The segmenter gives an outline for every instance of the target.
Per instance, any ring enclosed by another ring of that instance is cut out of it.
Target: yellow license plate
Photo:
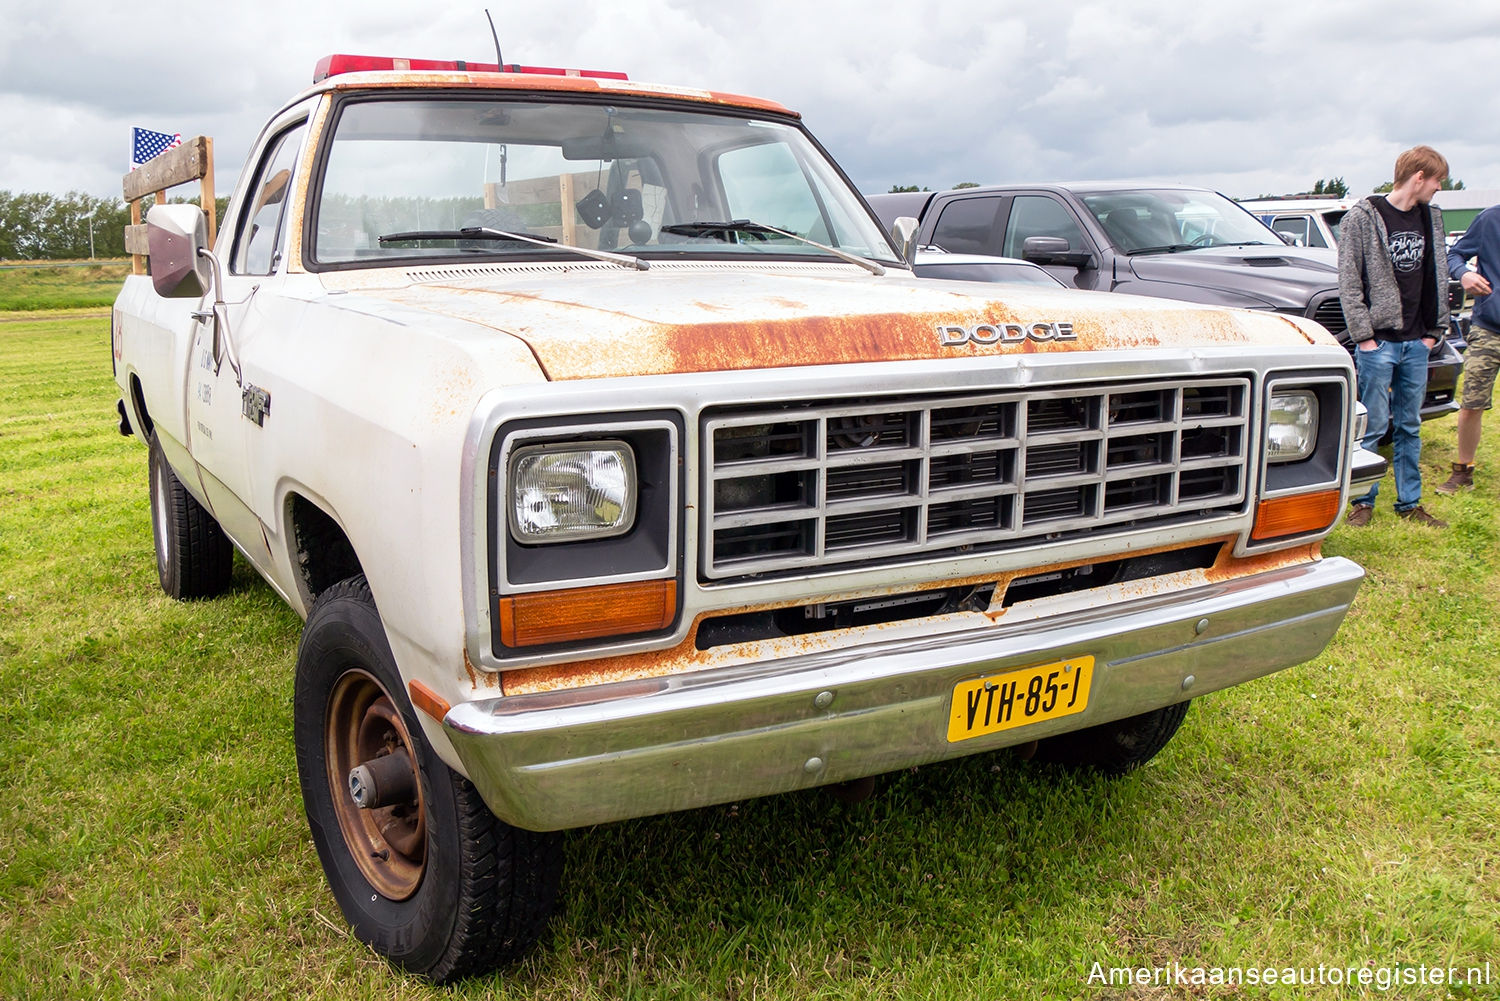
[[[1084,656],[1001,674],[967,680],[957,684],[953,692],[947,736],[950,743],[1029,724],[1082,712],[1087,706],[1094,665],[1093,656]]]

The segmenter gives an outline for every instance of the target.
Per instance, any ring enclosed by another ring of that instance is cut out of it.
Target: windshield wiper
[[[1174,244],[1151,247],[1137,248],[1128,252],[1132,255],[1167,253],[1173,253],[1205,248],[1191,244]]]
[[[465,227],[455,230],[425,230],[402,232],[381,235],[377,239],[380,244],[428,240],[463,240],[467,239],[504,240],[533,244],[544,248],[570,251],[591,258],[643,271],[649,269],[649,263],[642,259],[627,255],[591,249],[563,243],[549,237],[530,236],[486,227]]]
[[[876,262],[818,242],[791,232],[747,219],[725,221],[698,221],[661,226],[660,231],[682,236],[697,237],[713,234],[746,233],[773,234],[792,239],[804,244],[818,248],[844,260],[862,267],[878,276],[885,274],[885,268]]]

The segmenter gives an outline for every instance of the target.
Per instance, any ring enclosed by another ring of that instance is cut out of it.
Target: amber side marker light
[[[422,711],[440,723],[444,720],[451,707],[449,703],[421,681],[413,680],[408,683],[408,690],[413,706]]]
[[[670,626],[676,614],[676,580],[605,585],[502,597],[498,608],[502,644],[511,647],[522,647],[660,630]]]
[[[1335,521],[1340,509],[1340,490],[1332,490],[1281,497],[1260,501],[1251,534],[1251,540],[1262,540],[1325,530]]]

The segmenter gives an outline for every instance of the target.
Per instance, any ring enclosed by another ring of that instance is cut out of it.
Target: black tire
[[[211,514],[186,490],[167,462],[158,443],[153,439],[149,446],[149,487],[153,537],[159,581],[166,594],[178,601],[214,597],[227,590],[231,581],[233,562],[232,544]]]
[[[1146,763],[1166,746],[1180,727],[1191,700],[1153,711],[1041,740],[1037,746],[1035,760],[1092,770],[1111,775],[1122,775]]]
[[[309,825],[322,866],[338,904],[357,937],[401,968],[442,983],[481,973],[521,956],[538,939],[555,907],[562,869],[561,836],[515,829],[492,815],[471,783],[447,767],[424,738],[406,694],[366,579],[359,575],[332,586],[315,600],[302,636],[297,660],[294,723],[299,776]],[[354,805],[347,783],[348,770],[363,757],[403,750],[411,756],[416,774],[415,797],[394,806],[362,810]]]

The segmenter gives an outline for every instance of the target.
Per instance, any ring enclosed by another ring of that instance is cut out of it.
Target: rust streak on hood
[[[1289,347],[1333,339],[1314,324],[1301,325],[1282,316],[1099,293],[888,278],[809,275],[758,271],[704,268],[559,274],[548,278],[444,276],[439,268],[430,269],[426,281],[364,291],[394,302],[491,326],[525,340],[551,379],[580,379],[868,362],[995,356],[1051,352],[1243,345]],[[939,327],[1070,322],[1074,340],[1026,340],[1016,343],[943,345]]]

